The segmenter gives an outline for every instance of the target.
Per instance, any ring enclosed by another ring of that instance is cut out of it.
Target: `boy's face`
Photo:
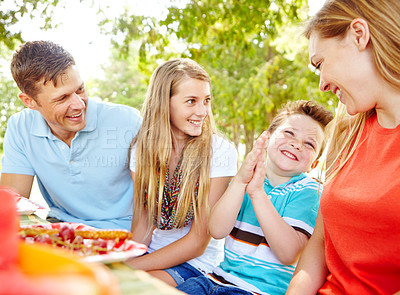
[[[322,128],[318,122],[308,116],[299,114],[295,114],[288,117],[272,134],[270,138],[267,150],[267,174],[272,173],[280,177],[290,177],[309,171],[316,166],[317,162],[316,160],[322,146],[324,137],[324,133]]]

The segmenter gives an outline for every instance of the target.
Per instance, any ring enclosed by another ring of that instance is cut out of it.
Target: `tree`
[[[21,1],[13,0],[0,0],[1,5],[0,16],[0,44],[4,44],[8,49],[14,49],[18,43],[23,41],[20,30],[15,31],[15,25],[24,17],[28,15],[31,19],[40,15],[41,25],[42,29],[49,29],[52,25],[52,14],[55,6],[59,5],[59,0],[25,0]]]
[[[58,4],[59,0],[26,0],[22,1],[12,0],[0,0],[1,5],[0,16],[0,60],[9,62],[13,49],[23,42],[21,32],[15,27],[21,19],[27,16],[33,18],[40,15],[42,29],[46,29],[52,26],[51,17],[53,12],[53,8]],[[3,73],[10,71],[4,71],[2,65],[0,73],[0,103],[1,107],[0,116],[0,152],[2,152],[4,135],[9,117],[13,114],[25,108],[18,97],[19,91],[13,80]]]
[[[8,79],[2,75],[0,75],[0,85],[3,85],[0,89],[0,110],[1,108],[0,115],[0,152],[3,148],[3,140],[6,128],[6,123],[11,115],[23,109],[24,107],[21,101],[18,96],[19,92],[18,88],[15,85],[14,81]]]
[[[0,68],[0,124],[0,152],[2,152],[3,146],[3,140],[6,128],[6,123],[11,115],[23,109],[24,107],[21,101],[18,96],[19,92],[20,92],[16,85],[10,76],[4,75],[5,71],[6,65],[2,65]],[[4,58],[5,56],[9,56],[13,53],[7,47],[6,49],[4,45],[0,44],[0,58]]]
[[[91,96],[96,96],[103,100],[132,106],[139,109],[145,97],[147,86],[148,76],[139,71],[138,64],[138,57],[137,53],[125,57],[121,57],[118,51],[114,49],[108,64],[103,66],[105,77],[91,80],[86,82],[90,97]],[[131,52],[137,52],[137,47],[133,46],[136,44],[131,44]]]
[[[307,16],[307,0],[277,0],[273,1],[245,0],[190,0],[184,8],[170,7],[167,17],[162,22],[153,18],[133,15],[127,12],[116,22],[113,34],[124,37],[123,42],[115,42],[124,54],[129,54],[129,45],[134,40],[140,40],[140,68],[148,74],[162,61],[177,56],[190,57],[205,67],[212,77],[214,98],[213,107],[217,124],[236,144],[245,143],[247,154],[256,136],[266,129],[279,107],[288,100],[307,98],[322,99],[315,86],[310,85],[317,82],[318,76],[308,69],[306,41],[297,43],[286,43],[286,47],[276,42],[282,35],[292,33],[286,29],[295,26]],[[295,47],[298,51],[290,52],[290,46]]]

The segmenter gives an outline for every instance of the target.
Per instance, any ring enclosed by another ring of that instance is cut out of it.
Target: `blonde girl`
[[[330,141],[327,178],[328,182],[321,197],[320,211],[314,233],[303,253],[288,290],[288,294],[392,294],[400,292],[400,228],[399,224],[400,198],[400,180],[397,175],[400,170],[400,158],[398,154],[400,147],[400,2],[396,0],[328,0],[308,24],[305,34],[309,39],[310,62],[320,70],[320,90],[333,92],[341,102]]]
[[[146,99],[143,106],[143,124],[132,144],[130,167],[134,184],[134,216],[132,226],[133,240],[149,245],[149,254],[131,260],[129,264],[137,268],[142,269],[174,286],[191,277],[209,272],[222,258],[223,243],[211,240],[206,225],[207,213],[224,192],[231,178],[237,172],[237,152],[233,145],[217,134],[211,110],[211,81],[206,71],[195,62],[189,59],[175,59],[166,62],[158,67],[152,75]]]

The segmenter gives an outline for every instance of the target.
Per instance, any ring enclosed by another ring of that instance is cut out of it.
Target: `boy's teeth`
[[[283,151],[283,155],[284,154],[289,157],[293,159],[295,159],[295,157],[291,154],[285,151]]]

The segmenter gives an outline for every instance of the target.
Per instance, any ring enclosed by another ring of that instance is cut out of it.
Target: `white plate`
[[[147,250],[146,246],[135,242],[130,240],[125,241],[125,251],[111,251],[105,254],[92,255],[83,257],[81,260],[87,262],[97,262],[108,263],[119,262],[124,261],[128,259],[143,255]]]
[[[121,246],[117,247],[115,245],[115,241],[111,240],[106,240],[109,249],[113,249],[104,254],[92,254],[85,256],[85,254],[81,252],[73,252],[83,256],[82,257],[81,260],[87,262],[95,262],[110,263],[123,261],[128,259],[142,255],[147,252],[147,246],[136,242],[131,240],[125,240]],[[97,230],[90,226],[84,224],[78,223],[73,223],[63,222],[61,223],[54,223],[38,225],[33,225],[21,226],[21,228],[32,228],[39,227],[47,229],[59,229],[63,226],[66,225],[75,230]],[[90,239],[85,239],[83,244],[90,245],[94,241]],[[36,243],[33,238],[27,238],[24,240],[28,243]]]
[[[26,198],[21,196],[15,196],[17,208],[17,213],[21,215],[29,215],[34,213],[39,209],[45,209],[45,208]]]

